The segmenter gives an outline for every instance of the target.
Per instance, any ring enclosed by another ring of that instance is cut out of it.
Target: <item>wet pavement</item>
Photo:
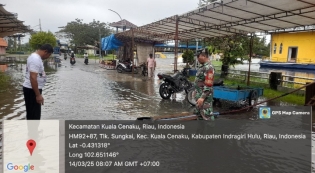
[[[157,68],[155,74],[154,79],[148,79],[138,74],[133,75],[129,73],[120,74],[113,70],[107,70],[99,67],[98,61],[91,59],[89,65],[85,65],[82,59],[77,59],[77,63],[74,66],[70,65],[69,60],[63,61],[61,67],[57,67],[53,64],[47,63],[45,69],[47,73],[47,82],[43,90],[43,96],[45,100],[44,106],[42,106],[42,119],[114,119],[134,119],[140,116],[154,116],[185,112],[191,112],[192,108],[189,103],[185,100],[186,95],[184,92],[178,93],[170,100],[162,100],[159,94],[159,86],[161,82],[155,75],[160,72],[171,72],[173,69],[173,59],[168,58],[166,59],[157,59]],[[5,92],[0,93],[1,98],[0,105],[1,105],[0,116],[5,119],[23,119],[25,116],[25,111],[22,88],[24,78],[25,63],[14,67],[9,67],[7,72],[13,79],[13,86]],[[290,104],[277,102],[267,102],[268,106],[285,105],[290,105]],[[177,69],[183,69],[179,65]],[[251,114],[256,114],[255,110]],[[263,98],[258,101],[263,101]]]
[[[116,72],[116,70],[107,70],[99,67],[98,61],[90,60],[90,65],[85,65],[82,59],[77,59],[77,63],[72,66],[67,58],[67,61],[62,61],[62,67],[46,64],[45,70],[47,73],[47,83],[43,91],[43,95],[45,102],[42,108],[42,119],[68,119],[72,120],[76,119],[85,120],[133,120],[138,117],[147,116],[153,116],[175,114],[188,112],[192,112],[193,107],[185,100],[186,94],[182,93],[176,94],[176,98],[168,100],[163,100],[160,96],[158,91],[160,83],[156,75],[154,79],[148,79],[138,74],[133,75],[128,73],[121,74]],[[13,79],[12,87],[5,92],[0,92],[0,117],[3,119],[25,119],[25,107],[23,97],[22,86],[25,67],[25,64],[15,67],[10,67],[7,72]],[[245,148],[241,149],[244,153],[249,152],[256,156],[263,154],[265,158],[274,157],[279,159],[271,159],[270,162],[273,166],[278,165],[290,166],[294,165],[302,170],[305,168],[298,162],[285,162],[285,156],[281,157],[281,151],[272,151],[273,143],[266,141],[264,145],[265,149],[256,151],[249,147],[251,144],[247,143]],[[248,119],[257,115],[257,108],[250,112],[233,115],[227,115],[226,118],[239,118],[243,120],[228,120],[234,121],[235,127],[239,127],[236,132],[232,126],[231,130],[236,133],[251,133],[255,126],[255,122]],[[157,68],[155,74],[167,71],[171,72],[173,68],[172,64],[174,59],[157,59]],[[264,104],[270,106],[291,105],[275,101]],[[276,128],[278,123],[283,123],[283,120],[278,119],[267,127]],[[305,123],[301,120],[296,120],[297,125],[291,128],[294,130],[299,128],[298,124]],[[295,159],[304,160],[303,156],[294,155]],[[253,141],[251,145],[257,145],[257,142]],[[271,155],[266,155],[266,153],[275,152]],[[289,122],[283,124],[289,126]],[[263,97],[260,101],[264,100]]]

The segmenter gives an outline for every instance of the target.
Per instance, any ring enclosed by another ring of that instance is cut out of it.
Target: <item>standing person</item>
[[[74,51],[71,51],[71,55],[70,53],[71,58],[74,58],[75,56]]]
[[[214,120],[213,111],[213,89],[214,73],[214,69],[209,60],[209,58],[207,54],[203,52],[199,54],[198,59],[199,63],[201,64],[197,71],[195,80],[196,96],[196,106],[195,113],[201,118],[205,120],[210,120],[208,119]]]
[[[53,52],[53,47],[49,44],[43,44],[37,51],[33,53],[28,57],[27,62],[25,80],[23,84],[23,89],[24,97],[26,108],[26,119],[29,120],[40,120],[41,118],[41,105],[44,105],[44,99],[42,96],[42,89],[44,86],[46,82],[46,75],[44,69],[43,61],[42,60],[48,59]]]
[[[156,64],[155,57],[154,59],[152,54],[149,54],[149,58],[147,58],[148,75],[149,78],[153,77],[156,66]]]

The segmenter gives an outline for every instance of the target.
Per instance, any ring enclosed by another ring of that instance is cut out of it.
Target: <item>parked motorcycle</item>
[[[196,97],[196,92],[195,87],[191,87],[193,88],[190,88],[188,93],[187,95],[187,99],[189,103],[193,106],[197,105],[196,104],[195,95]],[[217,80],[215,80],[213,84],[213,86],[224,86],[224,81],[221,79]],[[213,105],[215,105],[220,102],[218,100],[214,98],[213,103]]]
[[[74,65],[76,62],[74,57],[71,57],[70,60],[71,65]]]
[[[142,72],[141,72],[143,76],[148,76],[148,71],[146,63],[145,62],[141,64],[140,67],[142,68]]]
[[[67,58],[67,54],[65,52],[64,54],[64,60],[68,59]]]
[[[159,90],[160,96],[164,99],[168,99],[170,98],[172,94],[184,91],[184,89],[187,94],[189,90],[192,86],[192,83],[187,79],[189,75],[188,74],[188,69],[191,69],[189,68],[184,68],[183,70],[173,75],[168,75],[159,73],[158,75],[159,79],[165,80],[164,81],[160,86]]]
[[[131,62],[123,62],[119,61],[117,66],[116,68],[118,73],[127,72],[132,72],[133,63]],[[138,73],[138,71],[137,67],[134,66],[134,73]]]

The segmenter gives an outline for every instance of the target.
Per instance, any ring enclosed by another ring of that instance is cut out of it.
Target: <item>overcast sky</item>
[[[41,26],[43,31],[50,31],[55,32],[59,30],[59,27],[64,26],[69,22],[74,21],[76,18],[83,19],[83,22],[88,23],[93,21],[93,19],[108,23],[116,22],[120,20],[119,16],[113,12],[107,9],[111,9],[119,13],[122,19],[125,19],[138,26],[140,26],[151,23],[158,20],[178,14],[182,14],[197,8],[198,0],[119,0],[45,0],[1,0],[0,3],[5,5],[4,7],[7,11],[19,14],[18,15],[18,19],[24,22],[25,25],[30,25],[32,29],[39,31],[39,18],[41,21]],[[28,37],[22,38],[22,44],[28,41]]]

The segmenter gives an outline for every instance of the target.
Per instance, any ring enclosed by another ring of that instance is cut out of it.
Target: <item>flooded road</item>
[[[155,79],[147,79],[139,75],[125,74],[120,74],[113,70],[107,70],[99,67],[98,61],[90,60],[90,65],[83,65],[83,59],[77,59],[77,63],[72,67],[68,61],[63,61],[61,67],[57,67],[47,64],[45,70],[48,76],[47,83],[43,91],[43,95],[45,102],[42,108],[42,119],[99,120],[134,120],[138,117],[147,116],[153,116],[175,114],[185,112],[192,112],[193,107],[185,100],[186,94],[182,93],[176,95],[176,99],[166,100],[161,99],[158,91],[160,82],[155,74]],[[292,171],[301,172],[305,172],[307,164],[306,156],[295,151],[289,154],[292,160],[287,161],[288,155],[282,153],[281,146],[275,146],[273,141],[264,141],[264,146],[259,146],[258,141],[250,141],[245,144],[236,142],[230,143],[226,145],[236,149],[241,148],[240,152],[249,156],[235,163],[247,162],[249,167],[253,167],[258,161],[252,160],[250,156],[261,157],[260,161],[275,172],[281,168],[288,167],[292,167]],[[289,127],[291,132],[297,130],[301,130],[301,126],[305,125],[307,120],[298,118],[292,119],[270,119],[270,124],[263,123],[259,121],[252,121],[247,118],[257,114],[256,108],[252,112],[226,116],[228,117],[239,117],[243,120],[237,120],[217,119],[218,123],[224,127],[215,126],[216,131],[235,133],[251,133],[259,127],[262,131],[264,128],[273,129],[278,127],[280,122],[284,128]],[[0,93],[0,115],[2,119],[25,119],[25,107],[23,97],[22,87],[25,65],[23,63],[21,71],[21,66],[14,68],[9,68],[7,72],[13,79],[13,87],[4,92]],[[173,59],[157,59],[157,69],[155,73],[169,71],[173,71]],[[289,105],[284,103],[274,102],[268,102],[268,106]],[[253,172],[265,172],[248,168]],[[236,155],[231,158],[237,160],[238,156]],[[256,150],[250,146],[258,146]],[[224,126],[224,123],[229,124],[229,126]],[[226,165],[222,162],[222,166]]]
[[[159,95],[158,90],[160,82],[155,74],[155,79],[148,80],[136,73],[132,78],[132,74],[120,74],[113,70],[108,70],[100,68],[98,63],[91,59],[89,65],[84,65],[82,59],[78,59],[76,64],[72,67],[68,61],[63,62],[61,67],[57,67],[47,64],[45,69],[47,72],[47,82],[43,91],[43,96],[45,100],[44,106],[42,106],[42,119],[49,119],[134,119],[140,116],[153,116],[173,113],[191,111],[189,103],[185,101],[185,94],[176,94],[176,100],[162,100]],[[25,111],[22,88],[25,65],[24,63],[21,68],[9,68],[7,72],[14,80],[14,87],[5,92],[0,93],[1,99],[1,106],[0,115],[4,119],[23,119],[25,116]],[[159,72],[171,71],[171,67],[168,63],[161,62],[161,66],[156,70],[156,74]],[[172,106],[168,106],[171,102]]]
[[[99,67],[98,63],[91,59],[89,65],[83,64],[83,59],[77,59],[77,63],[72,67],[68,61],[63,61],[61,68],[47,63],[45,69],[47,73],[47,82],[43,90],[43,96],[45,100],[44,106],[42,106],[42,119],[114,119],[134,119],[140,116],[153,116],[162,115],[192,111],[190,104],[185,99],[186,93],[177,93],[175,98],[168,100],[161,99],[159,92],[159,86],[161,82],[156,75],[154,79],[148,79],[138,74],[133,75],[128,73],[122,74],[117,73],[116,70],[107,70]],[[14,67],[9,67],[6,73],[12,77],[13,81],[12,87],[5,92],[0,92],[1,102],[0,117],[4,119],[23,119],[25,116],[25,109],[23,97],[22,86],[24,79],[25,64]],[[171,72],[173,68],[172,64],[175,60],[168,58],[166,59],[157,59],[157,68],[154,74],[161,72]],[[290,104],[278,102],[268,102],[261,105],[275,106],[280,105],[290,105]],[[180,71],[183,67],[177,66]],[[264,101],[263,97],[258,101]]]

